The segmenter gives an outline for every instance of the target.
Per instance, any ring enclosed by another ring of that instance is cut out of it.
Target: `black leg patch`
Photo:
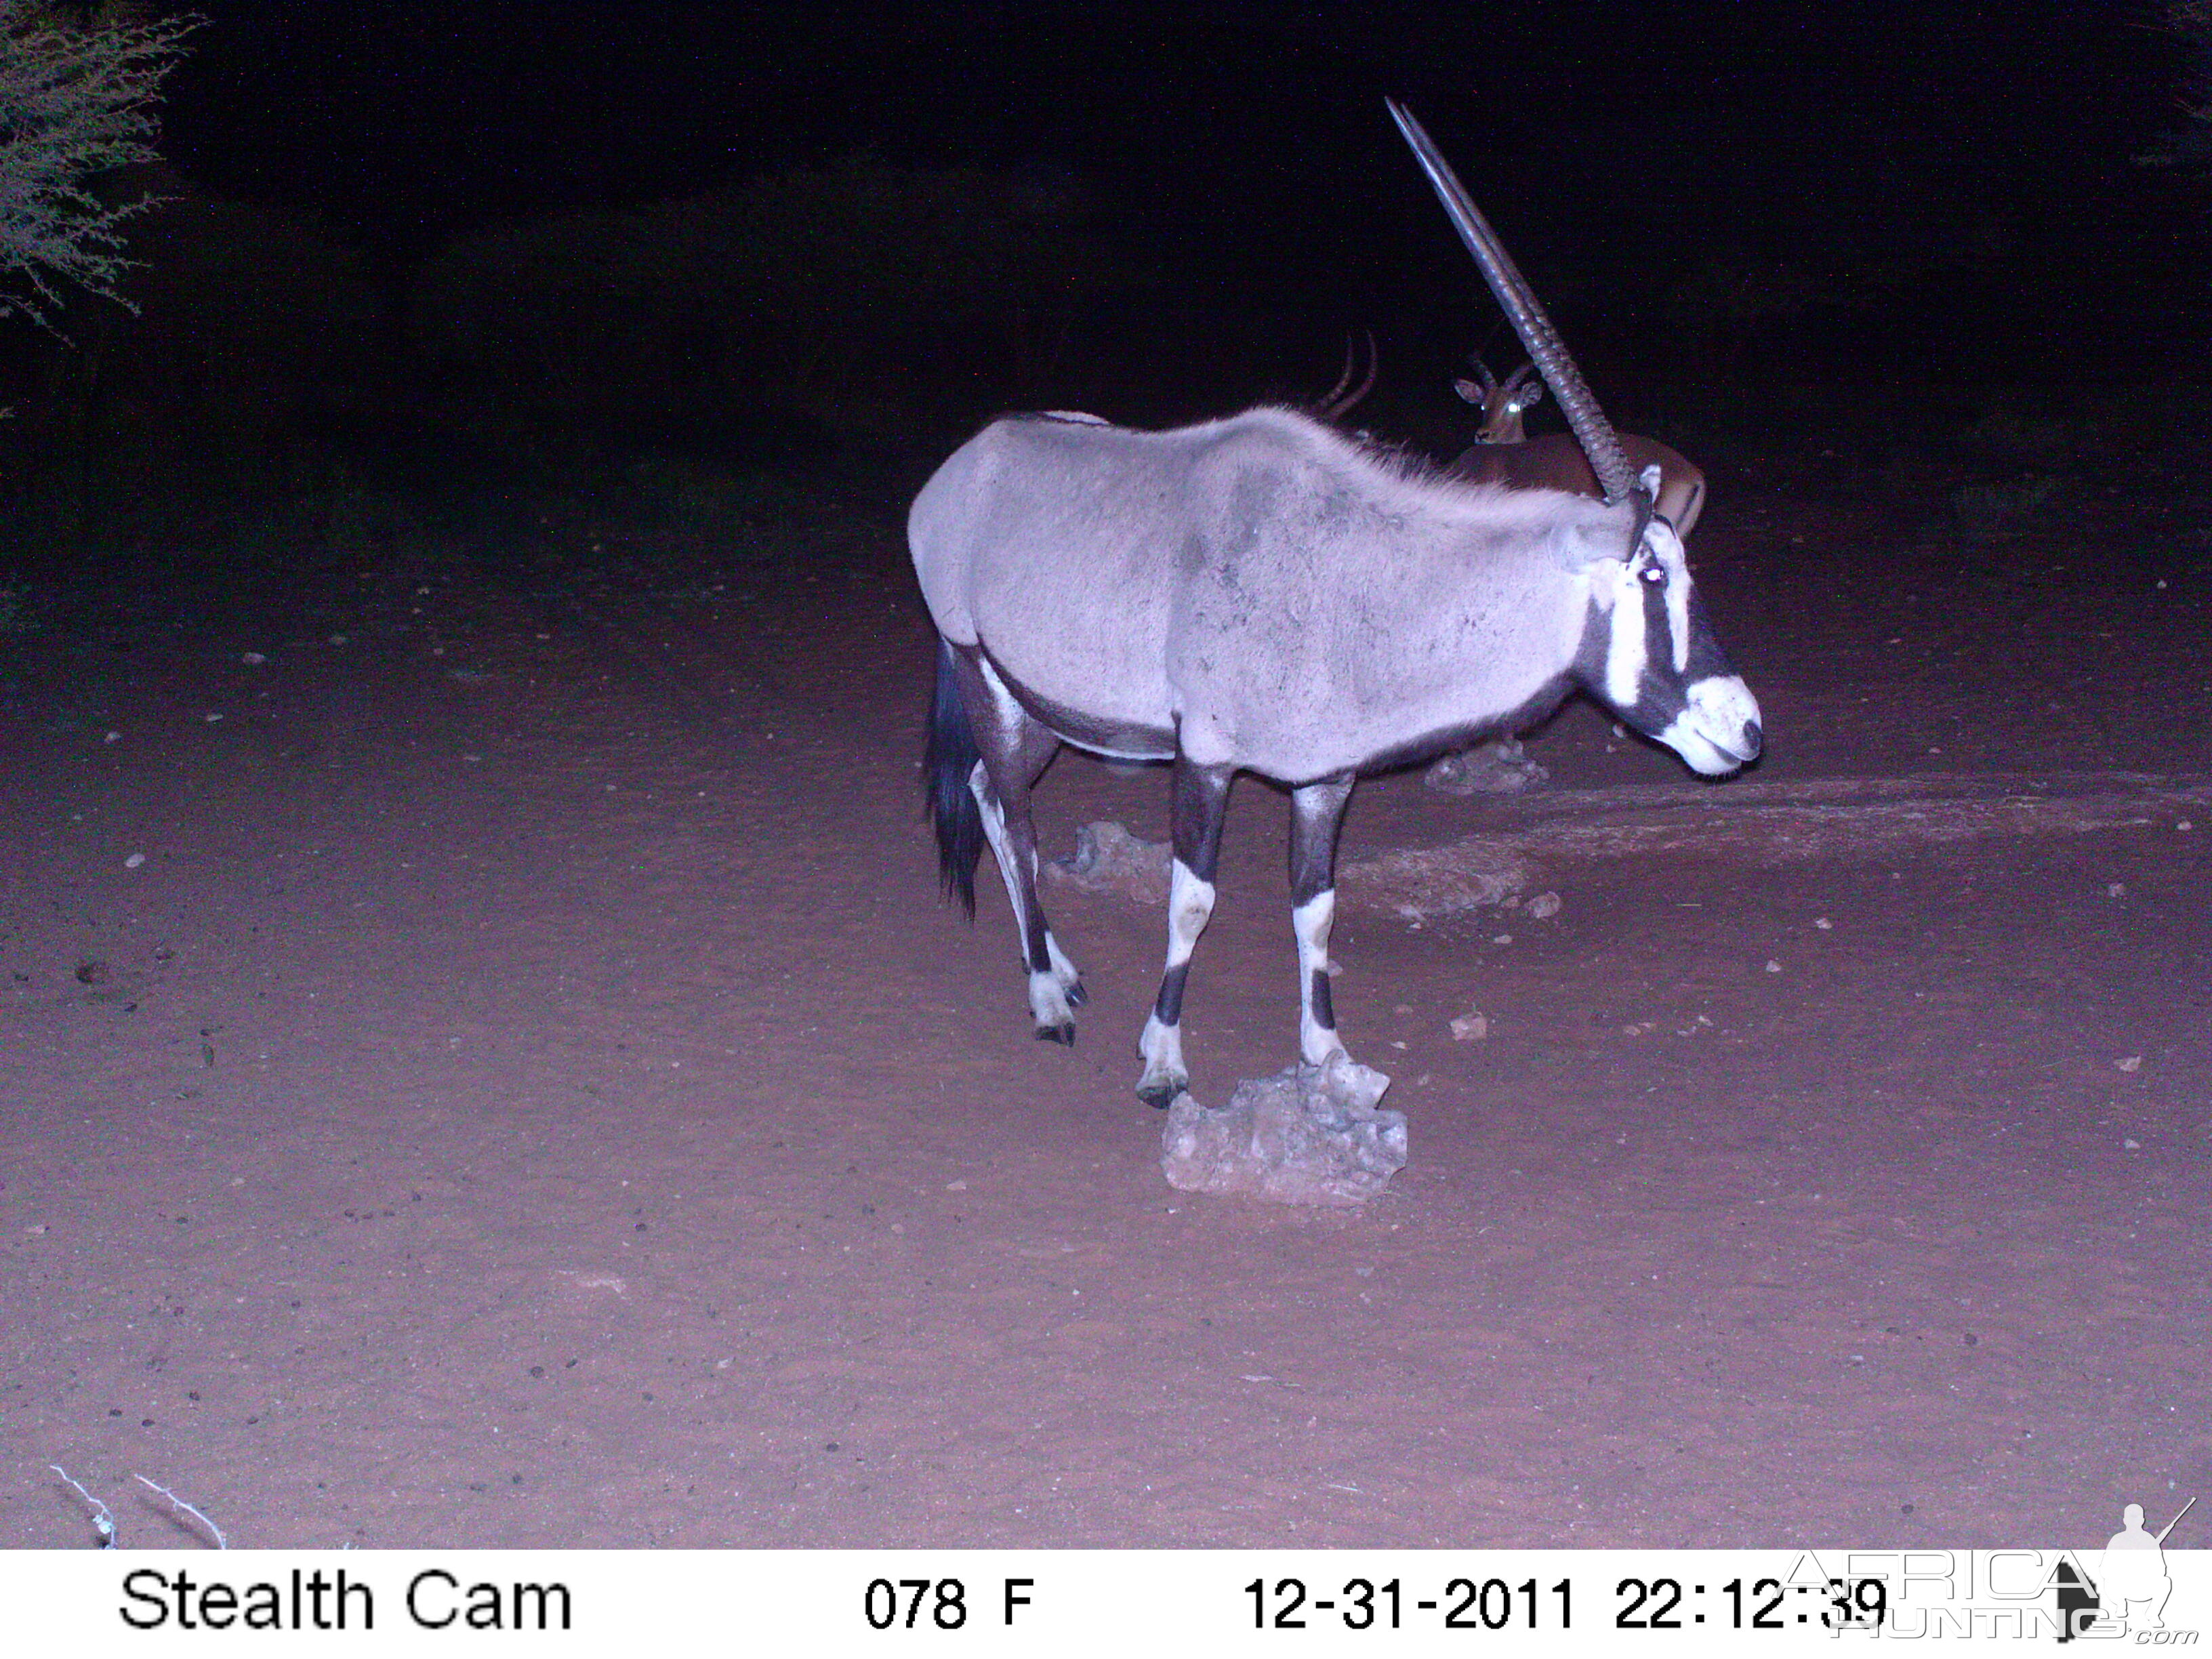
[[[1216,875],[1228,793],[1234,769],[1199,767],[1178,757],[1174,768],[1171,806],[1171,836],[1175,857],[1200,879],[1212,884]]]
[[[1293,907],[1302,906],[1334,884],[1334,867],[1338,835],[1354,782],[1352,775],[1300,787],[1292,792],[1293,815],[1290,842],[1290,878]]]
[[[1179,1024],[1180,1012],[1189,969],[1189,961],[1185,962],[1168,969],[1164,975],[1156,1000],[1154,1013],[1163,1025],[1172,1027]]]
[[[1333,1031],[1335,1028],[1330,979],[1326,969],[1316,968],[1311,974],[1310,1000],[1314,1018],[1322,1028]]]

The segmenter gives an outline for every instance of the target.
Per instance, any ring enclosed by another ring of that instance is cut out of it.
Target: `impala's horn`
[[[1347,334],[1344,368],[1335,386],[1312,406],[1321,418],[1332,423],[1340,420],[1364,398],[1374,384],[1379,370],[1379,355],[1372,330],[1364,331],[1367,368],[1364,378],[1354,386],[1353,377],[1357,368],[1357,337]]]
[[[1411,112],[1396,100],[1389,100],[1389,110],[1422,167],[1443,207],[1568,419],[1610,505],[1642,492],[1612,426],[1606,419],[1548,317],[1485,217],[1472,202],[1449,164]]]

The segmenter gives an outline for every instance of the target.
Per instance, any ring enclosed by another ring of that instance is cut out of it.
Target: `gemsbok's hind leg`
[[[1085,1000],[1079,974],[1051,933],[1037,896],[1038,860],[1030,790],[1060,745],[1058,738],[1024,711],[985,662],[962,655],[956,661],[980,759],[970,775],[969,787],[980,810],[984,832],[1000,867],[1018,929],[1036,1036],[1071,1046],[1074,1039],[1073,1008]]]
[[[1139,1097],[1155,1108],[1165,1108],[1189,1081],[1182,1051],[1180,1015],[1192,951],[1213,907],[1220,839],[1233,767],[1196,765],[1178,751],[1174,765],[1171,831],[1174,854],[1168,908],[1169,932],[1165,969],[1153,1011],[1140,1036],[1139,1049],[1146,1064],[1136,1089]]]
[[[1290,844],[1290,875],[1300,984],[1300,1053],[1304,1062],[1317,1066],[1346,1049],[1336,1030],[1330,981],[1328,950],[1335,902],[1334,872],[1336,842],[1354,780],[1347,775],[1298,787],[1292,791],[1292,823]]]

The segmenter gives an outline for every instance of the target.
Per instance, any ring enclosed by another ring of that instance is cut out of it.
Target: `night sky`
[[[886,8],[414,1],[402,7],[211,0],[196,54],[172,86],[166,148],[190,177],[223,196],[319,210],[372,259],[402,270],[458,230],[578,208],[616,208],[732,186],[767,169],[861,153],[902,164],[989,166],[1073,191],[1146,261],[1161,331],[1229,327],[1249,357],[1273,329],[1297,344],[1297,373],[1358,327],[1431,327],[1466,298],[1468,273],[1382,111],[1386,94],[1413,100],[1563,313],[1603,357],[1667,327],[1656,298],[1696,251],[1716,246],[1817,271],[1887,259],[1953,266],[1980,250],[1980,290],[1933,278],[1927,300],[1966,312],[1991,371],[2019,374],[2046,354],[2141,352],[2151,368],[2201,337],[2206,195],[2131,159],[2175,124],[2186,58],[2145,0],[1676,4],[983,4]],[[1908,304],[1880,321],[1898,351],[1959,346],[1962,315],[1913,316]]]
[[[1224,8],[1022,0],[955,7],[750,6],[434,0],[370,8],[334,0],[206,0],[209,23],[169,90],[164,152],[198,191],[301,216],[352,252],[394,331],[439,251],[486,228],[735,191],[778,168],[830,167],[856,156],[894,168],[974,169],[1072,209],[1085,235],[1066,250],[1071,270],[1115,260],[1129,277],[1085,299],[1040,368],[994,375],[1013,348],[986,331],[885,323],[879,351],[910,374],[975,380],[943,418],[969,421],[996,395],[1109,401],[1124,419],[1175,419],[1325,387],[1351,335],[1375,330],[1386,354],[1377,408],[1411,398],[1437,419],[1452,369],[1472,348],[1513,353],[1382,109],[1386,95],[1407,98],[1447,149],[1602,383],[1650,411],[1689,376],[1715,389],[1863,373],[2008,384],[2190,374],[2212,318],[2203,286],[2212,191],[2136,159],[2178,125],[2189,60],[2148,0],[2003,0],[2003,3],[1340,4]],[[1712,295],[1765,287],[1795,298],[1739,325]],[[854,223],[848,233],[896,265],[896,232]]]
[[[377,233],[417,240],[485,217],[690,194],[781,162],[867,150],[900,160],[1072,168],[1127,204],[1166,198],[1199,222],[1249,198],[1288,210],[1322,208],[1395,156],[1380,99],[1407,97],[1471,152],[1559,170],[1581,191],[1685,196],[1681,170],[1718,171],[1728,186],[1852,199],[1863,190],[1952,174],[1973,187],[2092,189],[2172,118],[2183,54],[2140,0],[1816,5],[1755,0],[1626,5],[1358,3],[1231,8],[1028,3],[884,8],[426,1],[372,9],[327,0],[211,1],[196,58],[175,82],[169,146],[181,165],[224,191],[313,204]],[[1498,181],[1493,190],[1556,194],[1534,177]]]

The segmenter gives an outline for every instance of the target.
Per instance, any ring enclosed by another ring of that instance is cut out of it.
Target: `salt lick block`
[[[1330,1206],[1358,1205],[1382,1192],[1407,1158],[1407,1121],[1403,1114],[1377,1106],[1390,1079],[1339,1053],[1321,1067],[1298,1064],[1272,1078],[1243,1081],[1226,1106],[1209,1111],[1185,1091],[1172,1101],[1163,1134],[1162,1169],[1169,1183],[1179,1190],[1259,1197],[1285,1203]]]

